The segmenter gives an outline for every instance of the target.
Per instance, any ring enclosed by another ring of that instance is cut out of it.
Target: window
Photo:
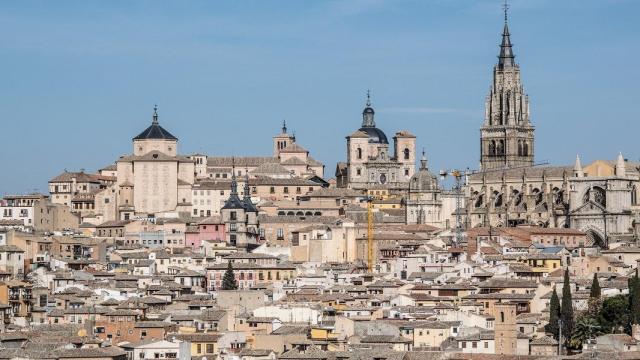
[[[110,199],[109,198],[105,198],[104,201],[105,205],[106,204],[110,203]]]
[[[361,148],[357,148],[356,153],[357,160],[358,159],[362,159],[362,150]]]
[[[235,211],[231,211],[230,214],[230,220],[234,221],[237,220],[237,213]]]
[[[209,355],[210,354],[214,353],[214,344],[206,344],[206,351]]]
[[[199,354],[203,353],[202,352],[202,344],[197,344],[196,348],[196,352]]]
[[[359,176],[361,175],[361,170],[362,169],[358,168],[356,170],[356,175]]]
[[[487,349],[488,349],[489,345],[488,342],[485,341],[484,344],[484,348]]]
[[[287,194],[289,193],[289,191],[288,187],[284,187],[283,190],[284,193]]]
[[[284,238],[284,232],[283,228],[278,228],[276,232],[277,232],[277,239],[279,240],[283,240]]]
[[[405,148],[403,152],[404,152],[404,160],[409,160],[410,158],[410,152],[408,148]]]
[[[472,348],[475,348],[473,349],[477,348],[477,342],[473,341],[475,342],[472,342]]]
[[[270,194],[275,194],[275,187],[270,187]]]

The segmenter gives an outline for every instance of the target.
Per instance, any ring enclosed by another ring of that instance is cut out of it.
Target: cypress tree
[[[628,280],[629,288],[629,304],[630,324],[640,324],[640,280],[638,276],[638,270],[636,267],[636,275]]]
[[[598,273],[594,273],[594,277],[591,286],[590,292],[590,296],[588,300],[588,307],[587,314],[592,317],[596,317],[600,311],[602,307],[602,303],[601,290],[598,279],[597,274]]]
[[[551,333],[556,340],[558,340],[559,330],[560,305],[560,303],[555,286],[550,300],[550,305],[549,309],[550,313],[549,322],[546,327],[546,332]]]
[[[590,291],[590,298],[600,298],[601,296],[601,290],[598,279],[597,274],[598,273],[594,273],[594,275]]]
[[[230,262],[229,260],[227,269],[223,277],[222,288],[222,290],[235,290],[239,287],[235,279],[235,277],[231,261]]]
[[[563,294],[561,306],[562,332],[564,338],[569,339],[572,337],[574,328],[574,315],[569,277],[568,269],[566,269],[564,275]]]

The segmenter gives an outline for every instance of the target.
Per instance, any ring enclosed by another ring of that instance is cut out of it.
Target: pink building
[[[213,216],[203,219],[194,226],[190,226],[186,233],[186,246],[192,247],[194,249],[199,249],[201,246],[204,240],[224,240],[225,238],[224,224],[222,221],[220,216]]]

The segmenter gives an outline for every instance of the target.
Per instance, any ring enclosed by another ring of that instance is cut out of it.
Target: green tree
[[[588,300],[588,308],[587,312],[589,316],[593,317],[597,316],[602,306],[601,289],[598,280],[597,273],[594,273],[593,281],[592,282],[590,292],[590,296]]]
[[[572,339],[575,347],[581,347],[584,342],[589,339],[594,338],[602,334],[602,330],[599,324],[596,319],[589,317],[582,317],[576,324],[573,335]]]
[[[223,277],[222,286],[222,290],[235,290],[239,287],[235,279],[235,276],[231,261],[230,262],[229,260],[227,269]]]
[[[598,279],[597,274],[598,273],[594,273],[594,275],[591,286],[590,293],[590,297],[593,298],[600,298],[601,294],[601,290]]]
[[[574,314],[571,291],[568,269],[565,269],[563,286],[562,295],[561,309],[562,329],[563,337],[566,339],[571,339],[573,334],[574,326]]]
[[[636,268],[635,276],[631,277],[628,281],[629,293],[628,304],[629,302],[629,318],[630,324],[636,324],[640,323],[640,280],[638,276],[638,269]]]
[[[629,331],[629,301],[627,295],[619,295],[607,298],[603,302],[602,308],[598,316],[598,321],[601,327],[601,330],[605,333],[620,333],[624,331]]]
[[[552,334],[555,339],[558,340],[559,332],[560,305],[559,297],[558,297],[555,286],[554,288],[550,301],[549,313],[550,311],[549,319],[549,323],[545,326],[545,331]]]

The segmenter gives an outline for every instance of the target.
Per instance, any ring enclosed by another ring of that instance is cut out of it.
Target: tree
[[[629,293],[629,297],[628,301],[629,305],[629,318],[630,324],[640,324],[640,280],[638,276],[638,269],[636,268],[635,276],[631,277],[628,281]]]
[[[570,340],[573,334],[574,326],[574,315],[572,299],[569,277],[568,269],[565,269],[563,286],[562,295],[561,309],[562,329],[563,337]]]
[[[551,333],[556,340],[558,340],[559,332],[560,305],[560,303],[555,286],[550,300],[550,305],[549,309],[550,313],[549,318],[549,322],[545,327],[546,332]]]
[[[235,279],[235,275],[233,269],[231,261],[230,262],[229,260],[227,269],[223,277],[222,286],[222,290],[235,290],[239,287]]]
[[[602,308],[598,316],[598,321],[600,324],[602,330],[606,333],[620,333],[624,331],[629,331],[629,303],[628,296],[623,294],[607,298],[603,302]]]
[[[590,292],[590,296],[588,302],[588,309],[587,311],[588,315],[592,317],[597,316],[602,306],[601,289],[598,280],[597,273],[594,273],[594,277],[591,286]]]
[[[601,294],[601,290],[598,279],[597,274],[598,273],[594,273],[594,275],[590,291],[590,298],[600,298]]]
[[[602,334],[601,328],[597,321],[593,318],[589,317],[582,317],[576,324],[573,335],[572,339],[576,347],[581,347],[586,340],[594,338]]]

